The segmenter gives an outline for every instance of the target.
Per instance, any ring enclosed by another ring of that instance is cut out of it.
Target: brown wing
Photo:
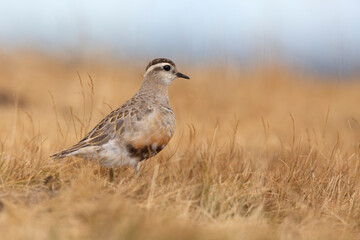
[[[124,122],[128,121],[130,117],[134,115],[136,110],[135,108],[130,108],[125,104],[117,109],[113,111],[109,114],[98,124],[81,140],[76,144],[70,148],[54,154],[50,156],[56,158],[61,158],[65,157],[71,153],[82,148],[92,146],[101,146],[112,138],[116,135],[120,134],[121,136],[125,130],[124,126]]]

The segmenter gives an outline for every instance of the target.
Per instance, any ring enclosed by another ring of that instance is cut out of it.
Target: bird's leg
[[[113,182],[114,177],[114,173],[113,168],[110,168],[109,171],[109,181],[112,182]]]
[[[141,165],[141,162],[139,162],[135,165],[134,170],[134,172],[137,176]]]

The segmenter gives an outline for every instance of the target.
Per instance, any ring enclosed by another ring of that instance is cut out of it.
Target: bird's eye
[[[170,65],[166,65],[162,68],[166,71],[169,71],[171,69]]]

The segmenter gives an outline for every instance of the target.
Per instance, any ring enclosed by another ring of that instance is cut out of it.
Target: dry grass
[[[164,152],[144,163],[139,175],[135,177],[132,169],[123,168],[115,171],[115,182],[109,183],[106,170],[93,163],[74,158],[53,162],[47,158],[50,154],[74,143],[107,113],[132,95],[140,85],[144,62],[139,68],[112,61],[67,62],[44,56],[23,53],[0,56],[0,230],[2,239],[269,239],[356,239],[360,237],[360,178],[360,157],[359,153],[360,127],[360,83],[355,81],[339,82],[290,72],[280,67],[263,68],[250,71],[221,69],[197,66],[189,67],[178,63],[180,70],[192,77],[191,81],[177,80],[170,88],[170,98],[178,120],[176,134]]]

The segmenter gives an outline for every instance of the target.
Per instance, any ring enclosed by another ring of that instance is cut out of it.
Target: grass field
[[[191,76],[190,80],[177,79],[170,88],[170,100],[178,121],[175,135],[163,152],[143,164],[137,176],[131,168],[120,168],[115,171],[114,182],[109,182],[107,170],[94,163],[75,158],[51,161],[48,156],[75,143],[111,110],[119,106],[134,93],[140,85],[147,60],[136,64],[110,60],[67,61],[39,54],[22,53],[0,54],[0,239],[360,239],[360,78],[339,79],[291,71],[278,65],[253,67],[249,69],[196,65],[177,64],[180,71]]]

